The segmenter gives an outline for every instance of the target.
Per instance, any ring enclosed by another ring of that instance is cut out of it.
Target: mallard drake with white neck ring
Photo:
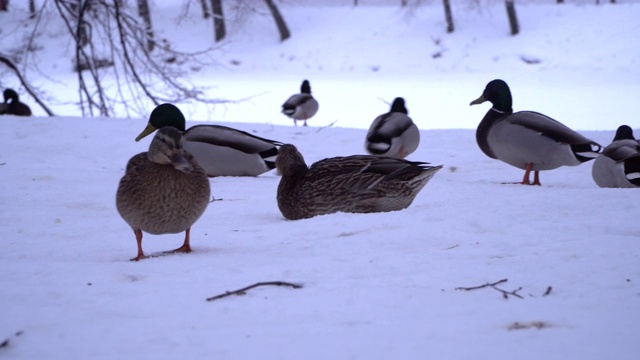
[[[531,111],[525,111],[513,112],[511,92],[507,84],[502,80],[494,80],[488,83],[482,95],[477,99],[471,102],[470,106],[489,101],[494,105],[486,114],[478,126],[476,133],[476,140],[481,150],[488,156],[524,170],[526,170],[521,184],[534,185],[540,185],[539,171],[555,169],[561,166],[575,166],[595,158],[601,149],[600,145],[546,115]],[[533,182],[528,181],[531,170],[535,173]]]
[[[278,147],[283,143],[259,137],[243,131],[220,125],[197,125],[185,130],[186,126],[185,118],[181,111],[173,104],[166,103],[158,106],[151,113],[147,127],[136,138],[137,142],[160,127],[171,126],[183,132],[185,149],[192,154],[210,177],[221,176],[257,176],[275,168],[275,159],[278,153]]]

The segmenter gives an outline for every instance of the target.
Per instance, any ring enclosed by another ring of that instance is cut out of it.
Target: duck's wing
[[[220,125],[197,125],[188,129],[183,135],[186,141],[206,143],[214,145],[228,147],[249,154],[260,153],[271,150],[283,144],[280,142],[256,136],[247,132]]]
[[[367,135],[367,140],[373,142],[380,141],[376,139],[390,139],[399,137],[409,128],[413,125],[412,119],[403,113],[395,112],[391,112],[377,117],[371,125]]]
[[[287,110],[294,109],[297,107],[302,105],[313,98],[312,95],[304,93],[299,93],[301,94],[295,94],[290,97],[283,103],[282,108],[283,110]]]
[[[623,140],[618,140],[614,141],[604,149],[603,154],[608,157],[617,162],[624,161],[635,156],[640,156],[640,144],[637,140],[631,139],[625,139]]]
[[[127,164],[125,169],[125,173],[129,173],[133,169],[138,167],[145,166],[149,163],[148,154],[148,152],[142,152],[130,158]]]
[[[353,155],[355,156],[329,158],[313,164],[307,173],[307,178],[312,182],[323,182],[323,187],[334,188],[347,188],[357,191],[362,191],[370,189],[383,180],[408,180],[430,167],[422,162],[413,162],[401,159],[382,157],[367,155]]]
[[[543,114],[531,111],[519,111],[508,116],[504,119],[509,123],[522,126],[533,131],[535,131],[558,142],[564,143],[572,145],[588,144],[600,146],[600,145],[566,126],[558,121]]]

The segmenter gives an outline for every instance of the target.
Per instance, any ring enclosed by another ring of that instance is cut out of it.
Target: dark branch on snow
[[[226,291],[225,293],[211,297],[207,298],[206,301],[212,301],[216,300],[233,295],[245,295],[247,291],[253,288],[264,286],[284,286],[291,287],[295,289],[304,287],[300,284],[298,284],[280,281],[271,281],[269,282],[259,282],[254,284],[237,290],[231,291]]]

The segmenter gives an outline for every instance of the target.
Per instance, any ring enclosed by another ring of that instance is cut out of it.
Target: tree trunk
[[[287,39],[291,36],[290,32],[282,16],[273,0],[265,0],[267,4],[276,23],[280,36],[281,41],[285,41]]]
[[[147,41],[146,47],[147,51],[152,52],[155,46],[154,36],[149,6],[148,0],[137,0],[139,16],[143,19],[145,25],[146,43]]]
[[[211,0],[211,4],[213,15],[214,25],[215,41],[218,42],[224,39],[226,35],[225,21],[224,18],[222,5],[220,0]]]
[[[511,35],[513,36],[519,33],[519,27],[517,18],[516,13],[514,0],[505,0],[506,9],[509,21],[511,31]]]
[[[445,17],[447,25],[447,32],[450,33],[454,32],[454,25],[450,4],[450,0],[443,0],[443,4],[445,13]]]
[[[203,16],[204,19],[207,19],[212,16],[211,15],[209,11],[208,5],[206,0],[200,0],[201,6],[202,6]]]
[[[0,11],[4,11],[7,12],[8,10],[9,0],[0,0]]]
[[[29,6],[30,18],[33,19],[36,17],[36,11],[35,0],[29,0]]]

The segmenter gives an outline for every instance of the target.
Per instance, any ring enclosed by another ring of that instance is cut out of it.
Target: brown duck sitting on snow
[[[142,248],[143,231],[152,234],[164,234],[185,232],[185,239],[183,245],[172,252],[190,252],[190,228],[204,212],[210,200],[210,187],[207,175],[190,154],[183,149],[183,139],[180,131],[172,127],[160,128],[151,143],[148,151],[136,155],[129,160],[125,174],[121,180],[116,195],[117,210],[125,221],[130,225],[136,236],[138,251],[136,257],[130,260],[135,261],[146,258]]]
[[[15,90],[8,88],[3,91],[4,103],[0,104],[0,114],[5,115],[31,116],[32,112],[29,106],[19,101],[19,96]]]
[[[401,159],[368,155],[357,155],[324,159],[308,167],[299,151],[292,145],[286,144],[281,147],[276,162],[276,167],[282,176],[277,191],[277,205],[286,219],[294,220],[338,212],[363,213],[396,211],[407,208],[422,189],[442,166],[430,166],[422,162],[413,162]]]

